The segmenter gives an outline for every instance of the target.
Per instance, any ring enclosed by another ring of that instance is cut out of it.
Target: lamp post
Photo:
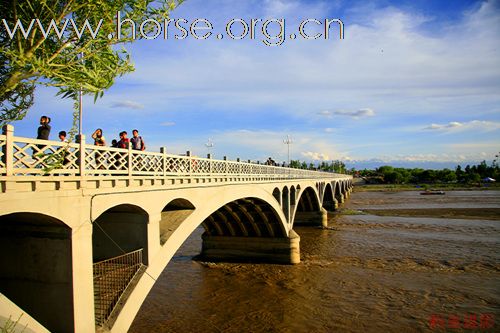
[[[79,118],[78,133],[78,137],[81,137],[83,129],[83,92],[82,87],[80,84],[78,103],[79,101]],[[74,37],[70,39],[63,45],[63,48],[68,47],[76,47],[76,43],[78,42],[78,38]],[[80,52],[77,56],[79,61],[83,62],[84,53]]]
[[[288,167],[290,167],[290,146],[293,142],[290,136],[291,135],[287,135],[286,139],[283,140],[283,143],[287,145],[288,151]]]
[[[214,145],[213,141],[209,138],[207,142],[208,143],[205,143],[206,148],[207,146],[208,154],[210,154],[210,149],[214,147]]]
[[[79,96],[79,136],[81,137],[83,129],[83,91],[80,85]],[[83,52],[82,52],[78,55],[80,55],[80,60],[83,64]]]

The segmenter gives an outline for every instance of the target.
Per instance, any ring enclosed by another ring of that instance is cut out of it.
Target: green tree
[[[455,171],[448,169],[445,168],[439,172],[439,180],[443,182],[453,182],[457,180],[457,176]]]
[[[58,87],[61,97],[75,97],[80,88],[84,94],[93,94],[97,100],[114,82],[115,78],[134,70],[126,50],[116,45],[134,41],[132,31],[133,26],[130,22],[122,24],[121,38],[108,38],[116,31],[116,16],[119,11],[121,20],[130,19],[139,24],[148,19],[155,19],[161,22],[182,0],[92,0],[80,1],[44,0],[30,1],[4,0],[0,3],[3,27],[0,32],[0,125],[23,118],[32,104],[36,84]],[[157,28],[153,25],[145,25],[146,34]],[[86,21],[91,29],[83,31]],[[24,28],[25,34],[18,28],[21,23]],[[65,23],[67,28],[62,31]],[[58,28],[59,35],[54,28]]]
[[[332,171],[336,173],[345,173],[346,169],[346,167],[344,163],[342,161],[338,160],[332,162]]]
[[[391,166],[382,166],[378,168],[377,171],[380,175],[383,175],[388,172],[391,172],[395,169]]]
[[[389,171],[384,174],[384,180],[386,183],[393,184],[397,184],[401,183],[403,178],[401,174],[399,172],[395,171]]]

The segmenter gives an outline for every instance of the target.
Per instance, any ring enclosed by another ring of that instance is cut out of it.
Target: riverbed
[[[295,265],[206,263],[191,260],[200,250],[202,229],[197,229],[179,250],[159,278],[142,306],[129,331],[133,333],[156,332],[429,332],[437,331],[470,332],[474,323],[485,332],[498,332],[500,316],[500,221],[497,213],[500,208],[500,191],[450,191],[442,196],[422,196],[416,191],[396,192],[355,192],[342,208],[347,214],[329,214],[329,228],[301,227],[293,228],[301,237],[301,264]]]

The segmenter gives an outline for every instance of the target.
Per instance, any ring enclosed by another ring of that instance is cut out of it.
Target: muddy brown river
[[[202,229],[197,229],[178,252],[159,278],[128,331],[132,333],[161,332],[456,332],[500,332],[500,191],[450,191],[442,196],[422,196],[416,191],[401,192],[354,192],[343,208],[348,215],[339,214],[331,216],[328,229],[309,227],[294,228],[301,238],[301,264],[292,266],[264,264],[236,264],[195,262],[191,259],[200,251]]]

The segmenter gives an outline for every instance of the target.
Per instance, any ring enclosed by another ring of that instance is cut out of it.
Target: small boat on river
[[[422,195],[444,195],[445,193],[444,191],[438,190],[426,190],[426,191],[419,193]]]

